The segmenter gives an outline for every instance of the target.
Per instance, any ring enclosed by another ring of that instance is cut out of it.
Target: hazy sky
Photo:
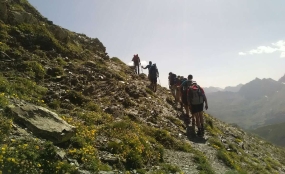
[[[179,75],[193,74],[194,78],[200,85],[205,87],[209,86],[226,87],[248,82],[256,78],[271,78],[278,80],[285,72],[285,0],[279,0],[163,0],[47,0],[29,0],[43,15],[56,24],[73,31],[97,38],[105,45],[110,56],[119,58],[128,64],[131,60],[133,55],[138,53],[142,61],[147,61],[151,60],[157,64],[160,74],[160,81],[163,86],[167,86],[167,75],[171,71]]]

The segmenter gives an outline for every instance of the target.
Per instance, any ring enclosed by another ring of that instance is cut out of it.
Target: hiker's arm
[[[208,104],[206,95],[204,93],[204,100],[206,105],[205,106],[206,111],[208,108]]]

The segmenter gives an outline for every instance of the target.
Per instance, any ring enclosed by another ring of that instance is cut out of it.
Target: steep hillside
[[[284,135],[285,129],[285,123],[283,122],[284,123],[275,124],[262,127],[260,127],[256,129],[252,130],[252,132],[258,134],[259,136],[264,138],[270,142],[281,146],[285,146],[285,133]]]
[[[1,53],[0,92],[0,173],[36,174],[40,173],[47,174],[56,173],[63,174],[70,173],[74,174],[103,173],[208,173],[285,173],[285,151],[270,144],[237,128],[226,124],[205,113],[206,121],[206,130],[204,138],[195,138],[188,119],[184,118],[182,111],[174,106],[174,102],[168,90],[159,86],[157,92],[153,93],[148,87],[147,75],[135,75],[132,69],[116,58],[108,58],[104,45],[97,39],[90,38],[82,34],[74,33],[55,25],[50,21],[42,16],[25,0],[0,0],[0,49]]]

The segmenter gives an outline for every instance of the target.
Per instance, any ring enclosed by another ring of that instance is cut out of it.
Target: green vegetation
[[[197,168],[200,172],[198,173],[203,174],[213,174],[215,173],[213,169],[209,163],[204,155],[200,152],[199,151],[195,151],[195,156],[193,157],[194,161],[198,166]]]
[[[185,126],[182,121],[172,115],[164,116],[159,115],[164,108],[171,109],[174,102],[173,98],[166,89],[158,88],[166,98],[166,103],[148,88],[132,88],[126,93],[129,80],[148,80],[145,75],[136,76],[129,74],[132,70],[119,59],[115,57],[105,62],[105,46],[97,39],[91,39],[82,34],[77,34],[53,25],[51,21],[41,18],[37,11],[25,0],[20,0],[20,3],[12,3],[9,7],[20,12],[26,11],[35,15],[40,20],[39,24],[11,24],[0,22],[0,50],[16,61],[3,63],[1,67],[0,84],[0,173],[36,174],[41,173],[78,173],[77,168],[68,159],[76,160],[81,169],[96,173],[101,170],[107,170],[119,169],[126,173],[134,169],[139,173],[147,173],[152,166],[160,166],[152,169],[152,173],[183,173],[179,167],[164,162],[165,149],[176,151],[182,151],[193,155],[193,161],[200,173],[210,174],[215,172],[206,155],[194,148],[189,140],[184,136],[178,136],[176,132],[185,131]],[[247,171],[261,173],[271,173],[278,172],[285,163],[285,156],[283,150],[266,151],[272,147],[267,143],[260,145],[256,142],[248,145],[249,154],[239,145],[249,140],[239,134],[232,136],[226,133],[225,128],[221,127],[211,116],[204,114],[206,122],[206,134],[210,137],[206,143],[210,145],[204,147],[213,150],[217,150],[217,158],[232,170],[227,173],[243,173]],[[21,100],[48,108],[60,114],[61,118],[77,128],[77,134],[69,141],[58,145],[59,149],[50,142],[38,139],[28,134],[26,138],[15,134],[17,127],[13,125],[13,121],[2,110],[15,100]],[[137,115],[133,114],[128,115],[123,112],[115,116],[108,114],[102,110],[107,107],[115,105],[123,106],[128,111],[139,111]],[[99,158],[102,151],[106,151],[118,160],[113,163],[104,163]],[[152,114],[153,103],[142,100],[149,95],[163,108]],[[95,86],[92,96],[84,92],[91,85]],[[73,86],[67,77],[67,71],[72,71],[71,80],[75,81]],[[230,137],[231,138],[222,144],[220,136]],[[66,154],[66,158],[61,159],[58,154],[61,150]],[[142,93],[136,95],[132,90],[138,90]],[[252,152],[263,152],[253,157]],[[155,124],[157,128],[146,124]],[[127,83],[117,83],[123,80]]]

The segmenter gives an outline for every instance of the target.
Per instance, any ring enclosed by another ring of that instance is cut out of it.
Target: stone
[[[26,103],[28,104],[19,104],[18,106],[12,105],[7,106],[6,111],[8,114],[12,116],[17,123],[24,126],[36,136],[46,139],[53,142],[54,144],[61,143],[67,141],[73,136],[74,136],[76,132],[76,128],[73,126],[69,124],[62,119],[55,113],[43,107],[30,104]]]
[[[2,0],[0,0],[0,20],[3,20],[5,22],[6,21],[8,16],[7,14],[8,8],[7,10],[7,5],[6,1]]]
[[[28,13],[24,11],[18,12],[20,11],[10,11],[10,13],[13,18],[13,22],[17,24],[25,23],[32,24],[37,24],[38,22],[38,20],[30,13]]]
[[[62,41],[63,41],[69,38],[68,32],[64,29],[58,26],[51,25],[50,28],[55,35],[55,37]]]

